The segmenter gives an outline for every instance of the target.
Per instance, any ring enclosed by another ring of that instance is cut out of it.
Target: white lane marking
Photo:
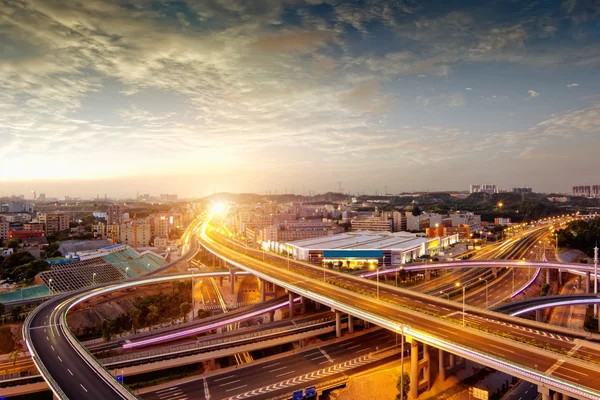
[[[73,373],[69,370],[71,369],[67,369],[67,371],[71,374],[69,375],[73,376]]]
[[[170,391],[174,390],[178,388],[179,387],[175,386],[173,387],[167,388],[159,390],[158,389],[155,393],[167,392]]]
[[[51,344],[51,348],[54,352],[56,350],[54,348]]]
[[[183,394],[182,390],[178,388],[176,391],[168,393],[164,393],[160,395],[159,396],[160,399],[167,399],[173,397],[177,397],[183,395]]]
[[[318,356],[310,359],[311,361],[316,360],[321,358],[325,358],[325,355],[320,355],[322,356]]]
[[[356,345],[353,346],[348,348],[347,350],[348,350],[359,347],[362,345],[360,344]]]
[[[359,353],[370,350],[370,346],[369,348],[362,349],[355,352],[355,353]]]
[[[295,372],[296,371],[291,371],[278,375],[276,375],[276,377],[280,377],[283,376],[288,375]]]
[[[49,340],[49,339],[47,335],[46,338],[48,342]]]
[[[504,347],[498,346],[490,343],[489,345],[496,348],[500,349],[507,352],[514,353],[514,351],[509,350]]]
[[[273,366],[281,364],[279,363],[281,362],[277,362],[275,363],[263,366],[262,368],[265,369],[263,368],[268,368]],[[311,353],[314,354],[318,354],[316,353]]]
[[[231,381],[224,383],[218,386],[225,386],[230,385],[234,383],[240,382],[242,380],[240,379],[232,381]]]
[[[270,372],[274,372],[282,370],[287,368],[287,366],[285,366],[271,370],[267,371]]]
[[[555,371],[551,374],[556,375],[560,375],[568,378],[571,379],[578,381],[580,380],[576,378],[569,375],[565,374]]]
[[[213,380],[216,382],[223,380],[229,379],[235,377],[235,375],[232,375],[228,376]]]
[[[60,362],[63,362],[61,358],[59,357],[61,356],[57,356]]]
[[[589,376],[588,374],[575,370],[574,370],[570,368],[564,367],[566,366],[561,366],[560,369],[564,369],[584,376]]]
[[[247,386],[248,385],[244,385],[237,387],[226,390],[226,392],[227,392],[243,388]]]
[[[81,383],[80,385],[87,394],[88,391]]]

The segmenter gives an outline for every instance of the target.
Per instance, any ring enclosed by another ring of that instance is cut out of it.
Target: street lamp
[[[376,268],[376,280],[377,296],[377,300],[379,300],[379,269],[382,267],[378,266]],[[370,264],[370,269],[375,269],[375,268],[373,264]]]
[[[497,206],[499,207],[500,211],[501,213],[502,211],[503,204],[502,202],[498,202]]]
[[[406,325],[402,325],[400,326],[401,334],[401,368],[400,389],[400,399],[403,399],[404,391],[404,387],[403,383],[404,379],[404,351],[405,333]]]
[[[488,280],[480,277],[479,280],[481,280],[485,281],[485,285],[486,299],[486,310],[488,307]]]
[[[126,279],[128,279],[128,273],[129,267],[126,267]]]
[[[93,275],[93,279],[92,284],[94,287],[95,283],[95,278],[96,274],[94,271]]]
[[[195,318],[195,310],[194,291],[194,272],[199,270],[199,269],[194,267],[192,268],[187,268],[189,269],[187,270],[192,272],[192,280],[191,291],[192,311],[192,322]]]
[[[467,284],[461,284],[460,282],[456,282],[455,286],[457,287],[461,287],[462,285],[463,297],[463,305],[462,318],[463,326],[465,326],[465,297],[466,291],[465,293],[466,285]]]
[[[49,280],[49,286],[51,294],[53,294],[52,286],[52,282],[53,280],[51,277]]]
[[[449,295],[448,293],[444,293],[444,291],[440,291],[441,296],[442,295],[446,295],[447,297],[448,302],[450,300]]]

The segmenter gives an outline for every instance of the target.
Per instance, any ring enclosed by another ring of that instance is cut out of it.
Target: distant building
[[[499,192],[498,188],[493,184],[474,184],[470,185],[470,193],[482,193],[491,194],[489,195],[495,194]]]
[[[119,224],[123,221],[122,217],[123,211],[123,206],[119,204],[113,204],[108,207],[106,214],[107,225]]]
[[[552,202],[563,203],[568,202],[568,198],[565,196],[562,196],[558,197],[548,197],[548,200]]]
[[[131,223],[125,224],[120,225],[120,242],[134,248],[141,247],[147,247],[150,242],[151,234],[150,223],[138,222],[135,224]],[[135,237],[135,243],[134,240],[134,235]]]
[[[481,216],[470,212],[465,213],[459,213],[451,214],[452,226],[457,227],[460,225],[468,225],[472,231],[476,231],[481,229]]]
[[[27,223],[24,223],[23,226],[23,230],[26,231],[44,231],[44,224],[41,222],[31,222]]]
[[[39,213],[38,216],[38,221],[44,224],[45,233],[48,235],[64,231],[69,229],[69,218],[68,214],[60,213]]]
[[[581,185],[579,186],[573,186],[572,190],[573,192],[573,196],[584,197],[591,197],[591,187],[588,185]]]
[[[46,194],[44,193],[40,193],[39,197],[38,198],[39,201],[46,201]]]
[[[532,188],[526,187],[522,187],[518,188],[516,187],[512,189],[512,192],[517,194],[528,193],[533,193]]]
[[[6,221],[5,217],[0,215],[0,241],[6,241],[8,238],[9,223],[10,222]]]
[[[176,194],[160,194],[160,199],[159,197],[160,202],[164,203],[177,202],[178,200],[178,195]]]
[[[471,184],[470,187],[469,192],[472,193],[477,193],[481,191],[481,185],[477,184]]]
[[[494,224],[497,225],[503,226],[507,226],[511,224],[511,218],[495,218],[494,220]]]
[[[28,241],[29,239],[40,238],[45,236],[45,232],[43,231],[23,231],[9,230],[8,233],[8,239],[20,239],[24,241]]]
[[[389,217],[388,213],[382,213],[379,215],[358,215],[355,219],[351,220],[351,231],[366,231],[381,232],[383,231],[388,232],[392,232],[393,228],[393,220]]]

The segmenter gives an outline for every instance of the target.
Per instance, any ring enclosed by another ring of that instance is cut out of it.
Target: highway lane
[[[375,352],[377,348],[382,350],[396,345],[396,334],[380,329],[375,329],[368,333],[332,344],[325,343],[321,346],[263,363],[251,364],[245,367],[181,385],[167,389],[162,389],[142,395],[143,400],[165,400],[206,399],[207,392],[212,399],[224,399],[255,390],[292,378],[310,373]],[[314,382],[304,383],[301,387],[311,386]],[[291,390],[290,386],[286,390]]]
[[[326,283],[322,283],[319,268],[313,269],[312,276],[300,276],[290,273],[284,268],[278,268],[234,251],[202,235],[203,245],[234,262],[240,261],[242,265],[251,266],[252,270],[291,283],[298,288],[298,292],[327,293],[328,301],[350,308],[366,315],[374,315],[384,318],[380,323],[395,327],[402,323],[410,323],[411,329],[423,333],[435,333],[437,337],[446,339],[467,349],[473,349],[479,353],[491,354],[535,371],[546,371],[574,383],[581,383],[577,373],[582,373],[591,378],[584,383],[594,389],[600,396],[600,384],[597,380],[600,376],[600,369],[592,364],[581,365],[579,361],[549,353],[543,355],[533,346],[523,346],[489,337],[484,339],[476,332],[466,329],[457,329],[450,324],[450,330],[442,322],[433,324],[431,319],[414,315],[405,309],[372,299],[368,299],[346,290],[339,290]],[[413,298],[409,300],[410,293],[404,290],[394,289],[398,298],[405,297],[407,303],[414,306],[418,303],[420,308],[436,308],[440,306],[439,299],[428,301]],[[509,332],[515,336],[519,335],[520,330],[496,325],[494,330]],[[364,281],[361,286],[372,293],[375,285],[369,281]],[[575,351],[575,342],[562,342],[562,348]],[[393,288],[387,289],[379,295],[389,297]],[[456,308],[456,303],[444,302],[447,308]],[[534,336],[530,333],[522,332],[523,336]],[[560,357],[565,359],[564,363],[557,362]],[[302,271],[306,275],[311,275],[310,271]],[[348,280],[348,277],[339,277],[340,280]],[[456,315],[457,311],[448,313]],[[548,338],[549,342],[555,340]]]
[[[557,307],[552,310],[549,322],[551,324],[565,327],[573,329],[583,329],[587,305],[571,305],[569,306]],[[583,286],[581,277],[574,277],[565,284],[560,295],[580,294],[584,293]]]
[[[50,300],[42,305],[40,310],[31,321],[31,341],[44,365],[54,380],[69,399],[79,399],[84,398],[94,400],[122,399],[126,398],[117,392],[114,388],[117,384],[116,380],[107,383],[79,354],[64,337],[62,330],[64,328],[58,310],[62,310],[63,297]]]

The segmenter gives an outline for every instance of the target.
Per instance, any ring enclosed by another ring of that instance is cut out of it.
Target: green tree
[[[415,204],[413,208],[412,213],[413,216],[417,216],[421,214],[422,212],[418,205]]]
[[[11,309],[11,315],[13,319],[13,321],[17,321],[19,317],[23,310],[23,307],[21,306],[13,306]]]
[[[132,307],[129,311],[129,315],[134,333],[137,333],[137,329],[139,328],[139,321],[141,313],[140,309],[136,307]]]
[[[112,336],[112,330],[111,323],[107,320],[103,320],[101,327],[101,331],[102,337],[103,338],[105,342],[109,342],[111,340]]]
[[[189,302],[184,302],[180,304],[180,311],[184,321],[184,323],[187,322],[188,315],[192,308]]]
[[[406,372],[404,372],[404,376],[402,380],[400,376],[399,375],[397,382],[397,386],[398,394],[396,395],[396,399],[399,400],[405,400],[408,398],[408,394],[410,389],[410,375]],[[403,391],[402,399],[400,393],[403,386],[402,393]]]
[[[158,311],[158,307],[154,305],[149,305],[148,308],[148,312],[146,316],[146,321],[149,326],[150,324],[150,329],[152,329],[152,325],[158,320],[159,315]]]
[[[20,247],[20,243],[19,239],[12,239],[8,241],[6,245],[7,248],[11,248],[16,250],[17,249]]]
[[[2,303],[0,303],[0,318],[3,315],[6,309],[5,305]]]

